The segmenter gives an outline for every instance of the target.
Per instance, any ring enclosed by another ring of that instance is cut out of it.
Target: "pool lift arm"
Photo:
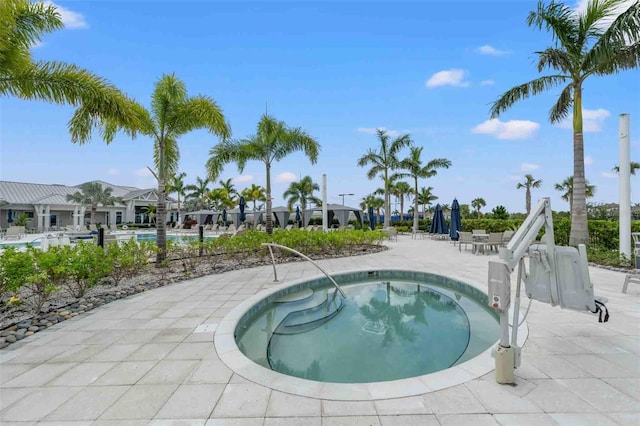
[[[552,213],[549,198],[542,198],[514,235],[505,248],[499,248],[499,261],[489,261],[488,285],[489,305],[498,311],[500,316],[500,341],[494,352],[496,369],[496,379],[498,383],[514,383],[514,369],[519,367],[521,359],[520,353],[521,348],[517,346],[519,319],[521,284],[525,281],[527,297],[569,309],[595,311],[595,303],[587,265],[586,247],[580,244],[577,251],[574,247],[555,247]],[[509,336],[509,311],[511,299],[511,274],[517,265],[518,270],[513,311],[511,340]],[[544,227],[544,235],[540,244],[532,244],[538,233]],[[524,258],[529,252],[530,276],[525,271]]]

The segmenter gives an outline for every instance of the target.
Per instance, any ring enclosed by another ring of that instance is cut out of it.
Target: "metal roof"
[[[42,184],[4,181],[0,181],[0,199],[4,200],[8,204],[44,204],[67,205],[75,205],[77,204],[66,200],[66,196],[78,192],[81,185],[72,186],[68,186],[57,184]],[[125,197],[133,193],[139,194],[150,191],[128,186],[120,186],[101,181],[93,181],[100,183],[105,187],[109,187],[113,189],[112,194],[116,198]],[[134,198],[129,196],[128,199]]]

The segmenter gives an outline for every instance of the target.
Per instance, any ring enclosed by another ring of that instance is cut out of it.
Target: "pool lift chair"
[[[518,327],[523,324],[533,299],[566,309],[600,313],[600,323],[609,319],[604,303],[607,299],[594,297],[594,290],[589,275],[585,245],[580,244],[577,249],[573,247],[555,246],[552,214],[549,198],[542,198],[505,247],[499,247],[499,260],[489,262],[488,277],[488,304],[500,313],[500,342],[492,353],[495,358],[496,382],[504,384],[514,384],[514,369],[521,365],[521,348],[517,346]],[[525,292],[531,301],[523,319],[519,323],[521,281],[525,282]],[[511,274],[518,265],[516,289],[511,324],[509,324],[509,309],[511,305]],[[543,227],[545,232],[540,243],[532,244],[538,233]],[[526,272],[524,257],[528,254],[529,260],[529,273]],[[513,328],[510,341],[509,337],[509,327]]]

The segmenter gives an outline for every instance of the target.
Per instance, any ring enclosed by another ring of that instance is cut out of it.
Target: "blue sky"
[[[424,146],[424,161],[439,157],[451,159],[453,166],[419,185],[432,187],[440,202],[450,204],[455,196],[462,204],[482,196],[487,202],[486,212],[500,203],[510,211],[525,211],[525,193],[515,187],[527,172],[544,181],[541,189],[533,191],[533,200],[549,195],[554,209],[569,210],[552,186],[572,174],[572,132],[567,127],[550,125],[546,116],[560,90],[521,102],[497,121],[489,122],[489,104],[507,89],[537,77],[534,52],[552,44],[549,35],[526,27],[525,18],[537,3],[529,1],[446,1],[410,2],[235,2],[57,1],[67,28],[44,37],[42,45],[33,49],[34,58],[71,62],[100,74],[147,107],[155,81],[164,73],[175,72],[186,84],[190,94],[205,94],[214,98],[222,108],[237,139],[252,134],[267,104],[269,113],[293,126],[303,127],[321,143],[322,153],[314,166],[298,153],[275,165],[272,170],[274,205],[283,204],[282,195],[290,181],[309,174],[319,184],[323,173],[327,173],[329,202],[341,202],[340,193],[353,193],[344,203],[357,206],[362,198],[382,185],[381,180],[368,181],[365,169],[355,165],[368,148],[378,148],[375,128],[387,128],[392,135],[410,133],[416,145]],[[0,180],[73,185],[95,179],[141,187],[156,185],[145,167],[152,164],[152,140],[144,138],[132,139],[120,135],[109,147],[97,138],[84,146],[72,145],[66,127],[72,108],[6,98],[0,99]],[[631,158],[640,161],[640,70],[587,81],[584,94],[586,175],[597,188],[595,202],[616,202],[619,182],[610,169],[618,163],[618,114],[631,113]],[[184,136],[179,142],[181,153],[180,170],[186,172],[188,184],[206,175],[204,164],[218,139],[202,130]],[[251,161],[241,175],[234,164],[227,165],[221,178],[235,178],[237,188],[265,183],[264,165]],[[640,202],[640,177],[632,178],[632,202]]]

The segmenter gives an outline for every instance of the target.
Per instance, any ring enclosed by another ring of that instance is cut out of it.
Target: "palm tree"
[[[404,220],[404,198],[410,198],[413,192],[411,187],[408,183],[403,181],[400,181],[393,184],[391,188],[391,194],[395,196],[400,203],[400,220]]]
[[[244,189],[241,193],[242,196],[244,196],[246,202],[253,202],[253,210],[254,212],[260,209],[262,207],[257,207],[257,202],[266,202],[266,192],[265,188],[255,184],[253,184],[249,187]]]
[[[36,100],[59,104],[65,104],[90,110],[97,119],[112,121],[128,128],[136,127],[138,122],[134,104],[125,97],[122,93],[106,80],[75,65],[61,62],[33,61],[30,48],[40,42],[42,35],[64,28],[61,16],[55,5],[23,0],[1,0],[0,5],[0,96],[14,96],[21,99]],[[90,138],[76,132],[75,123],[71,120],[69,127],[73,143],[85,142]]]
[[[224,180],[219,180],[219,185],[226,190],[230,197],[232,197],[235,195],[239,195],[233,183],[231,178]]]
[[[554,45],[538,52],[538,72],[548,68],[556,71],[551,75],[544,76],[513,88],[504,93],[491,107],[491,117],[496,118],[520,100],[545,92],[558,86],[565,85],[549,114],[550,123],[557,123],[568,117],[573,106],[573,168],[574,184],[570,241],[570,245],[588,244],[588,234],[585,186],[582,92],[585,80],[592,75],[601,76],[615,74],[628,69],[637,68],[640,64],[640,2],[634,2],[605,28],[603,24],[611,21],[626,0],[589,0],[584,11],[577,13],[565,4],[553,2],[546,4],[540,1],[536,10],[529,13],[526,24],[551,32]]]
[[[150,224],[155,222],[155,219],[157,208],[155,205],[150,205],[142,208],[142,212],[148,216],[148,224],[150,227]]]
[[[631,175],[635,175],[637,170],[640,170],[640,163],[631,161],[630,166],[630,173]],[[619,174],[620,170],[619,166],[616,166],[612,168],[612,172],[613,171]]]
[[[481,211],[480,213],[481,208],[486,206],[486,202],[483,198],[479,197],[472,200],[471,204],[474,209],[476,209],[477,214],[477,218],[481,218]]]
[[[413,223],[413,233],[417,232],[419,223],[417,214],[419,201],[418,182],[418,178],[426,179],[437,175],[437,169],[442,168],[449,168],[452,164],[450,160],[443,158],[437,158],[430,161],[425,165],[422,164],[421,155],[424,147],[411,147],[409,156],[399,162],[399,169],[408,171],[405,173],[398,173],[393,177],[412,177],[414,180],[414,194],[418,195],[414,197],[414,211],[415,211]],[[402,203],[401,208],[402,211]]]
[[[185,176],[186,178],[186,173],[182,172],[173,176],[168,182],[166,192],[168,194],[173,193],[177,193],[177,213],[176,222],[179,223],[181,214],[181,197],[184,198],[186,194],[186,187],[184,181]]]
[[[388,227],[390,223],[390,201],[391,177],[390,172],[395,171],[399,164],[398,154],[401,149],[412,144],[412,140],[409,134],[405,134],[400,136],[391,142],[390,137],[385,130],[378,129],[377,134],[380,144],[378,152],[370,148],[357,162],[358,166],[363,167],[371,164],[372,166],[367,173],[368,180],[371,180],[380,175],[384,183],[384,208],[385,212],[384,223],[384,227]]]
[[[298,182],[291,182],[290,186],[283,194],[283,198],[287,199],[288,210],[293,211],[293,206],[297,203],[299,203],[302,217],[302,223],[305,223],[304,213],[307,207],[307,202],[313,203],[317,206],[323,205],[321,200],[313,195],[313,191],[319,191],[320,189],[318,184],[313,182],[311,176],[306,176]]]
[[[526,212],[529,216],[531,209],[531,188],[537,188],[541,187],[542,180],[537,180],[530,174],[525,174],[525,181],[517,184],[517,189],[526,188]]]
[[[100,182],[88,182],[79,186],[80,190],[66,196],[66,200],[91,207],[90,222],[91,224],[95,224],[95,217],[98,205],[114,205],[118,200],[118,198],[112,196],[113,187],[104,187]]]
[[[423,206],[422,212],[423,210],[423,217],[425,216],[427,211],[426,206],[431,205],[431,203],[439,198],[432,193],[434,188],[430,186],[428,187],[421,187],[421,188],[418,194],[418,203]]]
[[[563,193],[561,197],[564,200],[569,202],[570,206],[570,211],[572,211],[573,196],[573,176],[568,176],[570,177],[565,178],[562,183],[556,183],[554,187],[557,190]],[[591,198],[595,195],[596,188],[594,185],[590,185],[586,179],[585,182],[585,198]]]
[[[153,139],[154,143],[154,151],[155,175],[158,183],[157,196],[157,243],[158,251],[156,259],[158,266],[166,257],[166,180],[176,174],[179,160],[178,138],[191,131],[203,128],[223,138],[229,137],[230,129],[221,110],[212,98],[201,95],[189,97],[184,83],[172,74],[165,74],[157,81],[152,97],[150,111],[139,105],[135,105],[140,124],[129,131],[140,133]],[[90,135],[93,128],[98,126],[103,128],[102,136],[108,141],[114,138],[119,125],[115,122],[101,120],[95,117],[90,109],[83,106],[76,111],[72,120],[79,134]]]
[[[206,208],[206,204],[210,190],[207,186],[212,182],[207,178],[202,179],[198,176],[196,179],[196,183],[185,186],[185,191],[190,191],[186,193],[186,198],[189,199],[197,200],[197,205],[199,209]]]
[[[205,201],[206,207],[210,207],[217,211],[234,208],[237,204],[237,198],[232,197],[229,193],[226,188],[215,188],[212,190],[207,192],[205,196]]]
[[[206,164],[210,178],[215,179],[221,172],[225,164],[236,161],[240,173],[244,169],[246,162],[252,160],[262,161],[265,165],[266,173],[266,230],[271,235],[273,228],[271,186],[271,168],[274,162],[280,161],[293,152],[303,151],[312,164],[316,163],[320,149],[319,143],[305,131],[300,128],[289,128],[284,121],[280,121],[265,113],[258,124],[256,134],[244,139],[231,141],[226,140],[213,147],[210,151],[210,157]]]
[[[384,200],[381,198],[375,196],[375,194],[370,194],[365,197],[361,201],[360,205],[363,210],[368,211],[368,207],[373,207],[377,215],[380,216],[380,210],[384,205]]]

